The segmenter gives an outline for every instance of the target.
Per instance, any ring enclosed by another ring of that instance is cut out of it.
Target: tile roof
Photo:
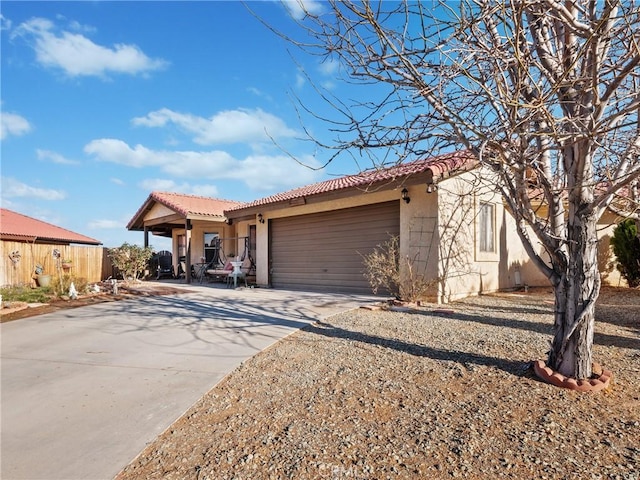
[[[143,220],[139,217],[147,212],[156,202],[161,204],[167,207],[186,218],[194,216],[207,216],[224,218],[224,214],[225,210],[232,209],[242,204],[241,202],[191,195],[168,192],[162,192],[154,191],[149,196],[145,202],[139,209],[127,225],[128,229],[132,229],[137,220]]]
[[[366,170],[360,173],[341,177],[298,188],[243,204],[227,210],[229,212],[291,200],[309,196],[352,188],[365,188],[377,183],[402,180],[414,175],[431,171],[434,179],[442,178],[473,167],[476,159],[468,151],[460,151],[418,160],[382,169],[376,169]]]
[[[96,245],[102,245],[100,241],[51,224],[13,211],[2,208],[0,211],[0,237],[5,240],[24,241],[34,242],[34,241],[58,243],[70,243]]]

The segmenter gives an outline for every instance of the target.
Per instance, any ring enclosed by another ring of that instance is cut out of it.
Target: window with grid
[[[478,231],[479,237],[478,248],[480,252],[487,252],[491,253],[495,252],[495,207],[492,203],[480,202],[479,207],[479,216],[478,220],[479,232]]]

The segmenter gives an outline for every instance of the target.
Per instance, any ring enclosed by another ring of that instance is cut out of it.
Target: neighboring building
[[[74,264],[74,272],[92,281],[100,280],[105,267],[103,265],[103,248],[93,248],[100,245],[101,241],[10,210],[2,208],[0,212],[0,239],[2,247],[2,261],[0,265],[0,285],[14,285],[22,283],[31,283],[35,265],[40,263],[47,271],[52,272],[55,266],[52,252],[56,249],[60,254],[60,258],[72,260]]]
[[[102,245],[100,241],[92,238],[19,213],[3,208],[0,211],[0,240],[6,240],[41,244],[62,245],[76,244],[95,245]]]
[[[428,159],[329,180],[243,204],[205,198],[154,192],[129,224],[130,229],[157,231],[173,238],[174,256],[187,255],[191,263],[198,263],[207,253],[208,238],[214,235],[221,240],[221,249],[243,258],[250,257],[255,267],[255,280],[258,286],[363,293],[370,293],[371,289],[363,275],[363,257],[395,235],[400,239],[401,272],[408,274],[407,259],[411,262],[413,272],[435,281],[429,299],[444,302],[469,295],[528,285],[548,285],[548,281],[529,260],[517,234],[513,218],[505,208],[495,188],[495,176],[465,153],[457,152]],[[193,199],[201,208],[182,208],[179,199]],[[602,251],[607,257],[609,249],[605,238]],[[615,224],[614,217],[604,220]],[[170,206],[169,196],[175,200]]]

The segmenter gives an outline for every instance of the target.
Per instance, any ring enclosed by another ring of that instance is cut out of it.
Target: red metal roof
[[[35,242],[36,241],[46,243],[48,242],[66,244],[74,243],[78,244],[101,245],[100,241],[51,224],[13,211],[2,208],[0,211],[0,237],[7,240]]]
[[[154,191],[149,196],[145,202],[139,209],[127,225],[128,229],[132,229],[137,222],[142,222],[142,216],[151,209],[154,203],[159,203],[187,218],[195,216],[206,216],[224,218],[226,210],[232,209],[243,204],[239,202],[200,196],[175,193]]]
[[[383,182],[389,182],[402,180],[414,175],[431,171],[434,179],[450,175],[459,171],[467,170],[475,165],[475,158],[468,151],[460,151],[441,155],[427,159],[423,159],[386,168],[366,170],[360,173],[329,180],[302,187],[239,205],[234,208],[227,209],[229,212],[286,201],[292,200],[309,196],[352,188],[365,188]]]

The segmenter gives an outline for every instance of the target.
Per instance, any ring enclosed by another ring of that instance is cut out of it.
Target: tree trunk
[[[550,368],[568,377],[579,379],[589,378],[592,374],[592,352],[595,318],[595,303],[600,290],[600,278],[597,262],[597,245],[596,218],[585,217],[575,220],[569,227],[569,236],[567,246],[568,271],[554,287],[555,299],[555,311],[554,338],[547,362]]]

